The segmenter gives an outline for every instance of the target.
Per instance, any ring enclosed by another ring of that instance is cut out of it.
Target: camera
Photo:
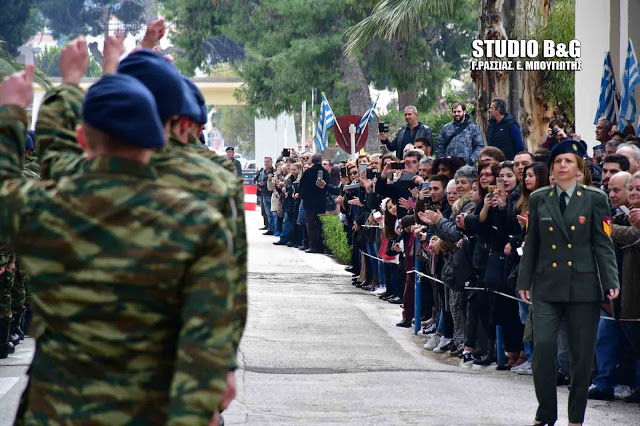
[[[367,170],[366,168],[366,178],[369,179],[374,179],[376,175],[377,170],[368,168]]]
[[[283,155],[282,153],[283,158],[285,158],[290,157],[291,153],[291,150],[288,148],[283,148]]]
[[[558,135],[558,129],[552,128],[554,129],[551,129],[552,136],[554,137]]]
[[[379,131],[379,133],[389,133],[389,123],[385,122],[380,122],[378,127]]]

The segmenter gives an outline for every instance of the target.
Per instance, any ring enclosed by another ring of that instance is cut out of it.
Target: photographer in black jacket
[[[324,253],[324,248],[322,240],[322,225],[318,215],[325,213],[327,199],[325,193],[329,188],[326,184],[329,180],[329,173],[321,166],[322,158],[318,152],[312,155],[312,166],[303,173],[300,183],[299,192],[304,204],[306,224],[309,236],[310,248],[305,252],[310,253]]]
[[[425,144],[428,148],[429,152],[433,152],[433,140],[432,133],[429,127],[418,121],[418,111],[416,107],[410,105],[405,107],[404,112],[405,120],[407,124],[398,130],[393,140],[389,141],[387,133],[380,132],[379,137],[382,143],[385,144],[390,151],[395,150],[397,159],[403,158],[404,148],[409,144],[413,144],[417,138],[426,138]]]

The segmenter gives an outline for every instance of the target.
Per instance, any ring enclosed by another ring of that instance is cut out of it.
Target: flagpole
[[[345,146],[349,146],[340,127],[338,120],[334,112],[335,123],[338,128],[340,134],[344,143],[345,143]],[[325,96],[324,92],[321,92],[323,97],[326,99],[326,94]]]
[[[315,140],[316,136],[317,129],[316,114],[314,106],[315,98],[315,88],[312,88],[311,106],[312,110],[312,139],[313,137],[311,149],[312,148],[313,153],[317,153],[317,148]],[[306,146],[302,148],[306,150]]]

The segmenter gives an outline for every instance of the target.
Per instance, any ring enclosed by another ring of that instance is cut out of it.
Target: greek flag
[[[604,118],[613,123],[617,123],[616,110],[616,87],[611,60],[609,52],[607,52],[604,61],[604,67],[601,82],[601,91],[599,99],[598,107],[594,121],[594,124],[597,124],[600,118]]]
[[[358,133],[362,134],[364,131],[367,125],[367,123],[373,120],[373,116],[375,113],[375,109],[379,96],[377,97],[375,101],[373,101],[363,116],[359,123],[357,127],[357,133]]]
[[[621,132],[627,124],[634,124],[636,112],[636,104],[633,97],[633,93],[636,87],[640,82],[640,76],[638,72],[638,65],[632,43],[631,39],[629,39],[627,54],[622,82],[621,96],[620,113],[618,127]]]
[[[316,143],[320,152],[327,148],[327,139],[328,135],[327,132],[335,123],[335,117],[331,108],[324,94],[323,93],[316,135]]]

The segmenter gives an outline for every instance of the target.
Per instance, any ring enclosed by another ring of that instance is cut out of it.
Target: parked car
[[[242,175],[244,184],[249,185],[253,185],[257,170],[256,169],[256,162],[253,160],[249,160],[248,162],[247,160],[245,167],[243,167]]]

